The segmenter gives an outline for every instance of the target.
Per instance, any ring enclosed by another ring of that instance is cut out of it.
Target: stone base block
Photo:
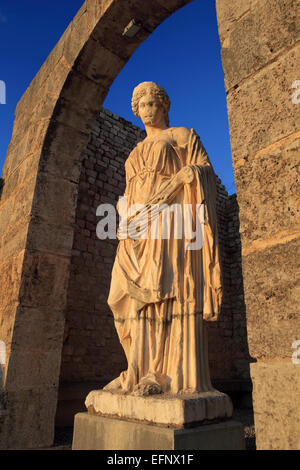
[[[90,413],[105,417],[114,418],[119,418],[124,420],[135,421],[151,424],[180,428],[195,426],[209,421],[231,419],[233,410],[232,403],[228,395],[217,391],[177,395],[161,394],[144,397],[121,393],[112,392],[103,390],[96,390],[89,393],[85,402],[86,407]]]
[[[214,424],[209,424],[187,429],[174,429],[164,426],[160,426],[126,421],[118,419],[107,418],[86,413],[80,413],[75,416],[75,421],[73,443],[72,449],[75,450],[244,450],[245,446],[243,426],[239,423],[231,420]]]

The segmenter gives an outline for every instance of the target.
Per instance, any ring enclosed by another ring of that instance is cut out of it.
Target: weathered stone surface
[[[87,18],[87,7],[85,3],[74,18],[66,30],[61,40],[63,42],[62,49],[62,54],[68,64],[73,65],[85,44],[86,43],[86,39],[89,33],[88,31]]]
[[[251,375],[253,382],[253,397],[255,413],[256,446],[258,450],[300,450],[300,416],[299,401],[300,379],[300,365],[292,363],[291,359],[286,361],[262,362],[251,364]]]
[[[236,89],[231,91],[227,98],[231,141],[232,154],[234,165],[240,158],[254,156],[257,152],[287,136],[299,130],[300,112],[300,106],[292,103],[292,84],[297,77],[300,64],[300,44],[282,56],[275,62],[255,75],[251,81],[247,81]]]
[[[30,228],[27,239],[27,250],[34,251],[38,250],[45,253],[51,253],[55,255],[60,255],[70,257],[71,255],[73,240],[74,236],[74,232],[68,225],[58,224],[51,224],[44,220],[37,217],[31,217]]]
[[[63,178],[70,181],[78,181],[80,175],[82,164],[82,148],[85,148],[88,142],[90,132],[80,132],[76,129],[71,128],[65,123],[60,123],[53,121],[49,126],[43,149],[43,158],[40,164],[40,170],[48,174],[57,178]]]
[[[16,345],[22,342],[22,347],[24,351],[42,353],[52,353],[57,352],[57,342],[58,344],[62,341],[64,322],[64,312],[61,310],[55,310],[50,306],[46,306],[41,308],[27,307],[19,307],[15,322],[15,334],[13,340]],[[55,374],[50,374],[46,367],[44,372],[37,369],[36,374],[48,374],[51,384],[55,378]],[[58,363],[55,366],[55,361],[53,361],[53,367],[59,367]]]
[[[40,386],[34,389],[24,390],[14,390],[4,394],[5,413],[6,411],[5,419],[0,428],[0,449],[17,449],[21,450],[26,449],[34,449],[51,446],[54,438],[54,426],[49,426],[56,411],[56,405],[57,391],[54,386],[48,387],[43,387],[40,383]],[[33,416],[37,425],[32,424]],[[40,406],[45,402],[48,406]]]
[[[270,154],[263,155],[253,160],[249,160],[235,169],[235,178],[238,189],[237,193],[240,207],[240,216],[241,232],[244,251],[255,239],[262,239],[266,241],[271,237],[276,237],[276,234],[284,231],[286,236],[294,231],[300,231],[299,217],[300,213],[300,205],[298,185],[300,170],[300,138],[289,144],[283,144]]]
[[[235,25],[237,21],[251,11],[251,9],[259,0],[231,0],[233,1],[216,0],[216,6],[218,22],[219,32],[221,43],[224,39],[228,34],[228,33]]]
[[[291,357],[291,344],[297,337],[300,328],[299,309],[300,292],[298,279],[299,267],[299,239],[283,244],[278,244],[270,248],[266,248],[262,251],[256,252],[243,257],[243,268],[245,297],[247,309],[247,323],[249,348],[252,356],[256,358],[262,358]]]
[[[1,239],[5,232],[10,229],[10,218],[12,213],[14,200],[12,199],[14,198],[10,198],[5,201],[2,202],[0,206],[0,213],[2,224],[1,222],[0,229],[0,246],[2,246],[2,242]],[[1,262],[5,261],[3,260],[5,259],[1,258]]]
[[[225,77],[225,85],[226,91],[230,89],[263,68],[268,64],[278,58],[280,54],[293,46],[299,40],[300,34],[300,22],[298,18],[298,13],[297,0],[268,0],[258,3],[253,11],[249,11],[240,21],[233,25],[233,29],[223,44],[222,53],[222,61]],[[245,8],[247,2],[238,2]]]
[[[136,420],[153,424],[158,424],[182,428],[192,424],[218,419],[227,419],[231,418],[233,409],[230,398],[226,395],[220,392],[205,392],[197,394],[185,395],[172,395],[165,394],[145,397],[129,395],[120,393],[113,393],[103,390],[97,390],[89,393],[85,402],[86,407],[90,413],[101,416],[114,417],[127,420]]]
[[[18,300],[18,295],[20,286],[22,269],[23,262],[24,256],[24,251],[21,252],[13,254],[15,255],[1,264],[0,300],[1,312],[3,307],[5,307]]]
[[[36,216],[42,216],[45,220],[57,222],[58,221],[63,224],[72,223],[74,219],[77,197],[78,185],[74,182],[68,181],[62,178],[58,179],[46,173],[40,172],[36,183],[34,200],[32,207],[32,213]]]
[[[20,163],[24,161],[30,154],[34,154],[38,161],[41,149],[46,133],[49,123],[50,122],[46,120],[30,123],[26,132],[20,125],[19,135],[9,146],[6,159],[3,168],[3,175],[4,179],[8,178]],[[5,190],[3,190],[2,199],[5,198]],[[15,126],[19,125],[16,121]]]
[[[155,28],[165,19],[170,15],[171,10],[167,8],[156,0],[154,0],[150,3],[146,3],[142,0],[137,0],[133,3],[129,2],[125,5],[119,2],[114,2],[106,11],[104,15],[105,20],[97,25],[91,36],[98,41],[107,49],[123,59],[128,59],[133,53],[142,41],[144,41]],[[133,38],[123,37],[123,31],[133,18],[141,23],[143,27],[140,30]],[[173,11],[179,7],[183,6],[183,1],[173,2],[174,6]],[[189,3],[189,0],[184,3]]]
[[[30,215],[31,211],[34,194],[35,185],[36,179],[36,174],[31,174],[27,180],[25,184],[17,187],[14,193],[13,202],[13,208],[10,215],[9,222],[9,227],[12,228],[20,223],[21,220],[28,219]]]
[[[11,227],[6,227],[6,231],[2,238],[0,238],[0,259],[4,259],[8,260],[21,251],[25,250],[26,246],[28,229],[29,216],[22,219],[17,223]]]
[[[176,430],[165,427],[128,422],[120,420],[110,419],[91,415],[87,413],[78,413],[75,418],[75,424],[72,450],[193,450],[244,450],[245,446],[242,425],[234,421],[227,421],[222,423],[205,425],[190,429],[184,429]],[[158,460],[152,462],[157,465]]]
[[[38,350],[21,348],[13,344],[11,347],[10,353],[11,363],[7,369],[7,373],[5,385],[6,393],[24,390],[37,390],[42,387],[58,387],[58,381],[60,353],[57,347],[57,340],[56,342],[56,348],[47,350]],[[26,336],[23,341],[27,341]],[[47,408],[48,404],[44,407]]]
[[[110,86],[114,78],[120,71],[127,62],[105,48],[97,41],[90,41],[85,47],[77,59],[75,64],[76,70],[96,83],[101,83],[101,88],[106,88]]]
[[[88,32],[92,32],[94,28],[98,21],[99,17],[104,15],[106,11],[110,8],[113,3],[113,0],[105,0],[101,2],[100,2],[96,0],[87,0],[83,6],[81,8],[77,14],[76,17],[78,17],[83,14],[86,9],[87,17],[86,17]]]
[[[69,128],[72,130],[76,130],[79,134],[87,134],[91,123],[93,122],[96,117],[97,112],[99,109],[98,105],[94,110],[89,108],[81,105],[79,100],[76,104],[72,104],[70,100],[67,100],[63,98],[60,98],[55,109],[55,119],[57,123],[62,124],[68,123]],[[94,103],[102,102],[107,93],[107,89],[106,91],[101,90]],[[82,118],[85,116],[86,117],[86,121]],[[85,85],[88,87],[88,84]]]
[[[54,306],[64,305],[66,300],[66,293],[69,274],[68,275],[69,258],[60,256],[56,254],[43,253],[39,252],[32,252],[27,251],[24,258],[22,283],[20,287],[20,301],[26,306],[30,306],[34,307],[39,306]]]

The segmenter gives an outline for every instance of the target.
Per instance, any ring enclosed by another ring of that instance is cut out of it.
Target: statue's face
[[[165,124],[165,111],[158,98],[152,94],[148,93],[142,97],[139,102],[139,114],[141,119],[145,125],[153,127],[160,127]]]

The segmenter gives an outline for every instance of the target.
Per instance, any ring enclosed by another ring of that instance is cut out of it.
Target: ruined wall
[[[96,233],[96,226],[100,218],[96,216],[96,209],[102,203],[116,204],[119,196],[123,195],[125,184],[125,160],[137,142],[145,137],[145,132],[109,111],[102,109],[93,125],[89,143],[84,153],[83,165],[80,178],[75,232],[67,297],[67,313],[60,379],[61,390],[67,382],[93,382],[105,383],[118,375],[126,366],[126,361],[115,331],[112,314],[107,304],[113,260],[114,261],[117,240],[98,240]],[[209,342],[210,364],[212,377],[222,382],[227,378],[248,378],[248,363],[245,342],[245,331],[241,332],[244,321],[243,293],[242,289],[238,213],[235,195],[230,197],[219,179],[217,209],[219,229],[220,250],[224,289],[224,297],[219,323],[209,323]],[[86,391],[83,386],[82,391],[84,398]]]
[[[70,277],[67,298],[67,314],[62,358],[61,381],[108,381],[126,367],[126,362],[114,328],[112,314],[107,303],[111,272],[118,240],[99,240],[96,234],[96,226],[101,218],[96,216],[96,209],[101,204],[108,203],[116,205],[118,198],[124,194],[125,184],[125,169],[124,164],[130,152],[137,142],[145,137],[145,132],[108,111],[103,109],[93,125],[89,143],[85,151],[79,185],[78,203],[76,213],[76,226],[72,254]]]
[[[292,97],[295,90],[292,86],[295,81],[300,79],[300,42],[299,2],[295,0],[216,0],[228,109],[232,154],[240,215],[243,263],[243,269],[249,349],[252,357],[251,371],[257,447],[261,449],[296,449],[300,447],[299,436],[300,411],[296,399],[296,391],[300,386],[300,366],[292,362],[292,343],[300,337],[299,303],[299,198],[297,192],[299,181],[300,139],[300,105]]]

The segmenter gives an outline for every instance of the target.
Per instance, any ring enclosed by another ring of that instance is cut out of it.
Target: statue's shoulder
[[[131,151],[128,156],[126,160],[125,161],[125,169],[128,169],[130,167],[135,165],[135,164],[137,153],[138,143]]]
[[[179,146],[184,146],[188,144],[191,135],[194,131],[193,129],[189,129],[185,127],[172,127],[171,130],[174,140],[176,141]]]

